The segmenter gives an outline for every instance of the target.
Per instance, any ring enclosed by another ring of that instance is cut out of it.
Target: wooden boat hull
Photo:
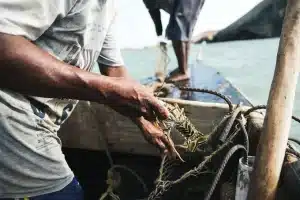
[[[107,178],[107,170],[110,166],[103,151],[105,148],[104,138],[107,141],[109,149],[112,153],[114,163],[121,165],[125,165],[139,174],[150,189],[153,189],[155,180],[160,164],[160,160],[158,152],[154,147],[146,142],[137,126],[127,118],[121,115],[104,105],[81,101],[76,108],[71,116],[60,129],[59,134],[63,144],[63,150],[67,161],[79,180],[85,192],[85,199],[99,199],[100,195],[105,191],[107,186],[104,180]],[[224,103],[222,99],[209,94],[181,91],[175,88],[164,100],[171,103],[176,102],[179,106],[184,108],[186,114],[195,126],[203,133],[209,133],[228,112],[228,105]],[[225,79],[215,70],[197,63],[191,68],[192,72],[192,79],[184,86],[204,88],[214,90],[227,96],[234,104],[243,103],[243,110],[250,108],[251,104],[230,82]],[[149,195],[143,191],[140,184],[132,176],[122,172],[122,184],[118,189],[118,193],[122,199],[141,199]],[[261,131],[264,114],[256,112],[250,115],[249,122],[247,128],[249,135],[250,150],[249,155],[255,155],[256,148]],[[290,182],[283,180],[283,186],[278,191],[280,199],[290,199],[286,189],[290,187]],[[187,199],[183,197],[189,193],[189,188],[177,194],[175,188],[175,199]],[[201,185],[211,186],[212,178],[201,177]],[[182,141],[182,137],[176,131],[172,135],[173,140],[177,143]],[[155,82],[154,77],[140,81],[145,84]],[[216,191],[216,195],[222,194],[219,187]],[[203,195],[200,190],[200,197],[198,193],[196,199],[200,199]],[[232,173],[232,168],[229,168],[230,174]],[[136,156],[127,156],[130,154]]]
[[[106,139],[109,146],[110,151],[144,155],[158,155],[157,149],[145,141],[139,129],[133,122],[104,105],[100,105],[96,103],[91,103],[90,107],[88,102],[81,101],[73,112],[71,116],[60,129],[59,134],[64,147],[73,148],[104,151],[105,145],[103,139]],[[224,116],[228,111],[228,105],[220,98],[210,94],[182,91],[175,88],[164,100],[172,103],[175,101],[179,106],[184,108],[186,114],[195,126],[203,133],[210,133],[214,127]],[[228,96],[233,103],[243,103],[246,110],[252,104],[228,81],[221,76],[217,71],[212,68],[204,66],[200,63],[191,66],[191,79],[187,82],[183,86],[203,88],[214,90]],[[172,136],[175,143],[182,142],[183,138],[180,134],[174,132]],[[152,83],[156,80],[152,77],[140,81],[144,84]],[[103,134],[107,138],[102,138]],[[94,110],[92,113],[90,109]]]

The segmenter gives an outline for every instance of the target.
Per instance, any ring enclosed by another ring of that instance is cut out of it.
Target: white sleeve
[[[24,37],[30,40],[35,40],[45,32],[51,25],[57,17],[64,17],[68,12],[73,4],[74,4],[75,0],[0,0],[0,32],[13,35],[19,35]]]
[[[98,58],[98,63],[103,64],[109,66],[115,67],[119,66],[123,66],[124,64],[120,49],[118,45],[116,33],[117,29],[117,14],[115,14],[113,19],[110,25],[103,44],[100,54]]]

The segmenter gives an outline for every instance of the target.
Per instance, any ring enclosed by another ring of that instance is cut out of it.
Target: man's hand
[[[173,142],[171,139],[166,136],[160,128],[154,125],[155,118],[154,120],[153,116],[148,118],[151,118],[147,120],[142,116],[138,116],[138,112],[128,112],[128,108],[124,106],[117,106],[111,105],[112,108],[125,116],[130,117],[135,124],[140,128],[145,139],[151,144],[157,147],[162,153],[166,153],[170,156],[174,157],[176,154]],[[156,98],[153,99],[153,92],[154,92],[153,88],[143,86],[131,79],[127,72],[125,67],[121,66],[117,67],[112,67],[100,65],[99,64],[101,73],[108,76],[113,77],[122,77],[125,79],[118,79],[123,81],[127,81],[136,86],[131,88],[137,87],[140,88],[136,91],[141,91],[146,93],[142,95],[145,97],[145,94],[156,103],[154,104],[160,104]],[[151,116],[153,113],[150,105],[150,110]],[[125,84],[121,84],[123,88]],[[133,92],[136,93],[132,96],[135,96],[137,92]],[[165,109],[164,107],[160,109]],[[128,93],[127,95],[131,96]],[[149,103],[149,101],[146,102]]]
[[[142,117],[133,120],[142,131],[144,138],[151,144],[155,146],[159,149],[162,154],[167,154],[169,157],[174,158],[177,156],[180,158],[174,146],[174,144],[171,138],[164,134],[163,130],[161,128],[157,127],[151,122],[147,120]]]
[[[168,155],[168,156],[173,158],[179,156],[175,149],[173,141],[166,135],[163,132],[160,128],[155,126],[154,123],[157,118],[164,119],[168,118],[168,111],[153,94],[153,92],[151,89],[144,86],[131,79],[119,77],[110,77],[112,81],[112,85],[108,87],[105,104],[109,106],[116,111],[125,116],[130,118],[141,130],[144,137],[149,143],[159,148],[160,152]]]
[[[166,154],[171,158],[180,157],[174,146],[172,139],[167,136],[160,127],[155,126],[154,124],[156,121],[157,117],[163,120],[168,117],[168,111],[153,94],[152,90],[132,80],[125,78],[119,78],[115,83],[114,93],[108,96],[108,105],[115,110],[120,113],[132,119],[132,120],[141,130],[144,137],[149,143],[154,145],[159,149],[161,153]]]
[[[148,120],[153,121],[158,117],[160,119],[166,119],[168,116],[168,111],[153,94],[149,89],[133,80],[127,78],[119,77],[110,77],[109,83],[106,87],[106,91],[104,91],[105,99],[106,99],[105,104],[106,104],[115,110],[126,116],[133,118],[143,117]]]

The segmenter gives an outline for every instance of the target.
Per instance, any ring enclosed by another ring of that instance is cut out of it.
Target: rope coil
[[[223,143],[219,146],[196,167],[190,170],[182,175],[176,180],[171,181],[169,180],[164,180],[165,177],[163,175],[165,172],[164,167],[167,168],[167,159],[165,158],[162,159],[161,166],[159,170],[160,174],[156,182],[157,182],[156,188],[150,193],[148,200],[153,200],[158,199],[173,186],[180,183],[184,181],[190,177],[196,177],[202,173],[205,173],[204,169],[206,164],[211,161],[212,158],[220,152],[227,146],[231,144],[234,138],[240,133],[241,133],[245,141],[241,144],[238,144],[231,148],[226,155],[219,169],[216,174],[210,189],[205,198],[205,200],[209,200],[213,193],[223,171],[229,159],[236,151],[240,149],[244,151],[244,159],[246,164],[248,163],[249,143],[248,134],[245,127],[246,125],[246,118],[250,113],[260,109],[264,109],[267,107],[263,105],[255,106],[251,108],[244,112],[243,113],[240,104],[235,109],[230,101],[227,97],[222,95],[217,92],[204,89],[194,88],[180,87],[179,89],[192,91],[203,92],[209,93],[217,96],[223,98],[225,102],[229,105],[229,109],[228,113],[219,124],[208,137],[208,138],[205,142],[211,142],[211,136],[217,132],[218,127],[225,123],[225,127],[218,138]],[[299,157],[300,159],[300,153],[299,153],[293,149],[287,148],[287,152],[289,152]],[[299,118],[293,116],[293,119],[300,123]],[[300,144],[300,142],[296,140],[296,143]],[[235,129],[234,133],[230,132]],[[186,132],[185,135],[190,136]],[[200,146],[204,144],[199,144]]]
[[[168,174],[168,170],[173,166],[165,155],[162,160],[159,171],[159,175],[156,180],[155,189],[148,195],[148,200],[153,200],[158,199],[174,186],[186,180],[190,177],[196,177],[204,173],[208,173],[207,164],[212,161],[213,158],[226,148],[233,145],[233,142],[237,135],[242,135],[244,139],[242,144],[236,144],[228,151],[215,175],[215,177],[207,194],[204,200],[209,200],[212,196],[223,172],[231,156],[238,150],[243,150],[246,163],[248,162],[249,142],[248,134],[245,127],[246,123],[245,117],[247,117],[250,113],[260,109],[267,109],[264,105],[255,106],[242,113],[241,105],[234,108],[232,103],[229,98],[217,92],[205,89],[182,87],[178,89],[200,92],[204,92],[215,95],[223,99],[229,106],[228,114],[219,123],[209,135],[200,132],[193,126],[191,122],[187,123],[190,120],[184,115],[184,111],[175,106],[177,110],[180,110],[179,115],[173,117],[165,126],[171,125],[172,120],[176,122],[175,126],[186,138],[186,142],[189,138],[190,141],[197,140],[191,136],[197,135],[206,138],[201,142],[196,142],[194,150],[203,147],[211,147],[210,144],[212,141],[212,136],[216,134],[220,134],[218,137],[221,142],[217,147],[217,148],[207,152],[209,153],[197,166],[184,173],[175,180],[167,180]],[[109,197],[115,200],[120,200],[120,197],[115,194],[114,190],[119,187],[121,176],[114,169],[122,169],[132,174],[142,185],[145,192],[149,191],[145,183],[139,175],[129,168],[121,165],[115,165],[108,147],[108,142],[106,139],[105,135],[101,135],[101,140],[104,144],[107,157],[111,166],[107,173],[107,189],[105,193],[103,193],[99,200],[103,200]],[[287,148],[287,152],[291,153],[300,158],[300,153],[291,148]],[[225,127],[221,133],[218,133],[218,128],[217,127],[221,125]],[[300,123],[299,118],[293,116],[293,119]],[[194,148],[188,148],[187,150],[197,154],[197,151],[190,151]],[[299,140],[291,139],[290,140],[300,144]],[[93,109],[89,107],[91,112],[96,116]]]

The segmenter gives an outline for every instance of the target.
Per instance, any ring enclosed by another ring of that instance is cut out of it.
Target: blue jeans
[[[39,196],[27,198],[20,198],[17,200],[84,200],[83,191],[78,181],[74,178],[71,183],[66,186],[66,187],[59,191],[52,193]],[[1,199],[4,200],[16,200],[14,199]]]

